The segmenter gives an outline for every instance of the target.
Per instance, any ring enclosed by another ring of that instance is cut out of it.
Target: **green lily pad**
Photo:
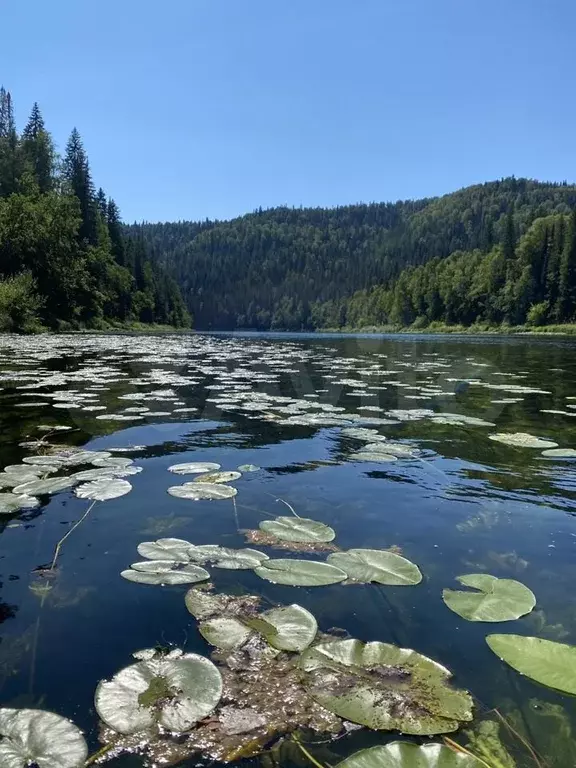
[[[342,718],[379,730],[398,730],[406,734],[425,735],[450,732],[459,728],[461,722],[472,720],[472,699],[466,691],[454,689],[448,684],[452,673],[440,664],[414,651],[379,642],[364,643],[350,639],[325,643],[308,648],[301,656],[300,666],[307,674],[307,686],[310,693],[319,704]]]
[[[221,468],[220,464],[208,462],[191,462],[187,463],[182,463],[169,466],[167,470],[173,473],[185,475],[186,474],[198,474],[211,472],[219,470]]]
[[[68,489],[76,483],[73,477],[58,477],[56,478],[40,478],[15,486],[12,492],[19,495],[22,494],[31,496],[36,495],[50,495]]]
[[[536,598],[530,589],[518,581],[509,579],[502,579],[486,574],[470,574],[457,577],[458,581],[465,586],[479,590],[478,592],[460,591],[448,589],[443,590],[443,600],[450,609],[462,617],[470,621],[483,622],[496,622],[514,620],[531,612],[536,603]]]
[[[199,631],[207,642],[214,646],[224,650],[232,650],[241,646],[245,643],[252,634],[252,630],[248,627],[240,620],[234,617],[219,617],[204,621],[198,625]]]
[[[337,764],[336,768],[481,768],[482,763],[472,756],[456,752],[448,747],[438,743],[425,744],[420,746],[406,742],[393,742],[386,745],[381,745],[359,751]]]
[[[32,509],[37,507],[41,504],[38,499],[24,494],[20,495],[16,495],[12,493],[0,493],[0,515],[5,514],[10,515],[22,509]]]
[[[175,497],[194,501],[205,500],[219,500],[233,498],[237,493],[237,489],[226,485],[220,485],[213,483],[201,483],[191,482],[183,485],[168,487],[168,493]]]
[[[93,481],[82,484],[76,488],[75,493],[78,498],[94,500],[95,501],[104,501],[117,498],[127,494],[132,490],[132,486],[128,481],[113,477],[104,477]]]
[[[576,695],[576,646],[569,645],[543,639],[510,634],[494,634],[487,636],[486,641],[493,652],[500,658],[520,673],[546,686],[569,694]]]
[[[199,566],[191,564],[184,564],[168,560],[164,561],[158,560],[150,560],[132,564],[130,568],[121,572],[121,576],[126,579],[138,583],[166,586],[164,585],[190,584],[204,581],[209,578],[209,573]]]
[[[385,585],[414,585],[422,582],[422,575],[418,567],[408,559],[389,551],[366,549],[352,549],[346,552],[331,553],[327,558],[328,562],[340,568],[346,572],[349,578],[362,583],[375,582]]]
[[[358,451],[349,455],[349,460],[354,461],[375,463],[386,462],[393,462],[398,460],[398,457],[394,455],[377,452]]]
[[[259,526],[261,530],[282,540],[297,542],[331,542],[335,537],[335,532],[331,527],[311,519],[285,516],[281,516],[271,520],[266,520],[261,522]]]
[[[180,651],[139,662],[123,669],[110,680],[100,682],[95,693],[95,704],[98,714],[103,721],[118,733],[129,734],[159,725],[172,732],[181,733],[187,731],[199,721],[211,714],[219,702],[222,695],[222,678],[216,666],[208,659],[195,654],[184,654]]]
[[[213,567],[232,570],[251,570],[262,564],[265,561],[269,560],[269,556],[262,552],[250,548],[242,549],[231,549],[222,547],[215,558],[209,558]]]
[[[193,482],[200,483],[213,483],[217,484],[230,482],[238,479],[242,476],[240,472],[234,471],[224,471],[220,472],[213,472],[199,475]]]
[[[164,538],[153,542],[143,542],[138,545],[137,550],[140,555],[150,560],[171,560],[177,562],[187,563],[191,560],[189,553],[194,548],[192,544],[184,540],[173,538]]]
[[[38,476],[32,473],[27,473],[23,472],[18,474],[14,474],[6,472],[0,472],[0,489],[9,488],[11,489],[19,485],[35,481],[39,479]]]
[[[262,578],[274,583],[296,586],[322,586],[341,582],[347,578],[347,574],[342,570],[328,563],[308,560],[288,559],[271,559],[254,569],[255,573]]]
[[[278,650],[300,652],[307,648],[315,639],[318,628],[317,622],[313,614],[297,604],[272,609],[263,613],[258,617],[260,621],[256,628],[264,637],[271,646]]]
[[[242,472],[243,473],[251,473],[259,471],[261,469],[259,466],[252,464],[245,464],[238,466],[238,471]]]
[[[7,709],[0,709],[0,765],[4,768],[27,768],[33,764],[41,768],[82,768],[88,754],[87,744],[79,728],[67,719],[51,712],[32,709]]]
[[[553,448],[542,451],[542,456],[548,457],[561,458],[576,458],[576,449],[570,448]]]
[[[536,448],[541,448],[546,449],[559,447],[557,443],[546,439],[538,438],[527,433],[519,433],[497,433],[489,435],[489,439],[511,446],[517,447]]]

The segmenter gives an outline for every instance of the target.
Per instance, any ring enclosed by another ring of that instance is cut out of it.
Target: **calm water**
[[[480,716],[496,706],[511,717],[554,767],[575,764],[570,728],[576,729],[575,701],[524,679],[500,662],[486,646],[485,635],[496,630],[576,643],[575,564],[576,536],[576,466],[573,460],[546,459],[538,449],[509,447],[487,439],[492,432],[519,431],[556,441],[561,447],[576,447],[576,371],[576,343],[570,340],[514,338],[263,336],[138,336],[0,337],[0,464],[15,464],[34,451],[18,444],[39,436],[38,425],[72,427],[51,437],[52,442],[98,449],[139,446],[128,454],[144,471],[128,478],[134,488],[128,496],[99,504],[63,547],[57,579],[46,597],[30,589],[40,580],[34,569],[49,563],[56,543],[88,507],[69,490],[42,499],[41,508],[0,517],[0,704],[44,708],[70,717],[85,730],[93,748],[98,747],[93,695],[96,683],[131,662],[134,650],[170,644],[207,655],[209,651],[184,605],[185,587],[155,587],[126,582],[118,574],[138,558],[137,543],[166,536],[236,547],[246,544],[236,527],[232,501],[192,502],[168,496],[166,488],[179,482],[166,468],[184,460],[218,462],[224,470],[251,463],[262,468],[235,481],[239,528],[251,529],[268,516],[287,512],[276,499],[287,500],[300,514],[333,526],[340,547],[398,548],[421,567],[425,580],[417,587],[373,589],[358,587],[295,588],[275,586],[246,571],[213,571],[218,590],[253,591],[276,603],[299,603],[314,613],[322,630],[339,626],[358,639],[391,642],[420,651],[453,669],[456,684],[473,692]],[[536,592],[537,610],[516,622],[492,625],[466,622],[442,604],[441,589],[456,586],[455,576],[476,571],[520,580]],[[390,463],[361,463],[349,458],[365,442],[342,435],[343,426],[365,426],[420,450],[420,455]],[[388,735],[361,732],[315,750],[316,757],[332,763],[363,745],[386,742]],[[496,427],[437,423],[428,411],[478,417]],[[140,765],[137,758],[121,758],[115,765]],[[301,759],[288,750],[280,759],[285,763]],[[379,424],[377,420],[395,418],[397,424]],[[138,414],[125,408],[149,408]]]

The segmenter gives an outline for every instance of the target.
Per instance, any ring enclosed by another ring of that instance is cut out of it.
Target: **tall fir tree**
[[[108,218],[107,199],[104,191],[101,186],[97,192],[95,200],[97,209],[104,222],[108,222]]]
[[[108,226],[111,243],[111,251],[117,263],[121,266],[127,266],[126,255],[126,246],[122,223],[118,206],[111,197],[107,204],[107,216]]]
[[[556,316],[562,322],[573,321],[576,309],[576,209],[574,209],[571,214],[566,232],[564,248],[560,260],[558,287],[558,294]]]
[[[94,188],[91,176],[88,159],[78,130],[74,128],[68,141],[63,166],[63,175],[69,192],[79,199],[82,222],[79,232],[80,239],[85,241],[90,245],[96,245],[98,241],[97,210],[96,206]]]
[[[15,124],[13,103],[10,92],[1,87],[0,92],[0,197],[5,197],[16,192],[18,188],[18,178],[19,174],[18,167],[18,138]]]
[[[40,192],[44,194],[50,192],[54,186],[55,153],[52,138],[45,128],[44,121],[37,103],[35,101],[28,122],[23,131],[21,141],[21,151],[25,168],[31,172]]]

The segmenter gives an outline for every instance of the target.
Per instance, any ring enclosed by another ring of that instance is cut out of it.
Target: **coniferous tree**
[[[0,196],[5,197],[17,191],[18,185],[18,138],[14,118],[14,112],[11,94],[1,86],[0,91]]]
[[[97,209],[103,220],[103,221],[107,222],[108,218],[107,201],[106,195],[101,186],[96,195],[96,205]]]
[[[34,103],[28,122],[23,131],[21,141],[21,151],[25,168],[31,172],[40,192],[44,194],[52,190],[54,185],[54,176],[55,154],[53,143],[50,134],[46,131],[43,119],[38,104]]]
[[[80,239],[91,245],[96,245],[98,241],[97,220],[97,210],[95,200],[94,187],[91,176],[88,159],[78,130],[74,128],[67,143],[63,166],[63,173],[69,192],[79,199],[82,222],[79,233]]]
[[[571,215],[567,226],[564,246],[560,260],[558,284],[558,290],[557,309],[556,314],[559,321],[564,322],[573,320],[576,309],[576,209],[574,209]]]
[[[126,266],[126,247],[122,224],[120,216],[120,212],[118,207],[114,200],[110,198],[107,204],[107,220],[111,243],[112,254],[119,265]]]

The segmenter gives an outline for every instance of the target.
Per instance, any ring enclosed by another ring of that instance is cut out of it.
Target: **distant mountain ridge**
[[[144,240],[149,254],[175,277],[198,329],[230,330],[240,328],[297,330],[351,324],[348,315],[352,298],[358,304],[359,296],[391,290],[405,270],[458,253],[489,254],[504,243],[506,232],[514,237],[513,249],[538,218],[570,214],[576,207],[576,185],[508,178],[467,187],[442,197],[386,203],[357,204],[332,208],[277,208],[261,210],[227,221],[185,222],[131,225],[130,233]],[[390,308],[380,306],[379,322],[389,321]],[[415,313],[407,311],[405,322]],[[375,322],[374,312],[367,320]]]

